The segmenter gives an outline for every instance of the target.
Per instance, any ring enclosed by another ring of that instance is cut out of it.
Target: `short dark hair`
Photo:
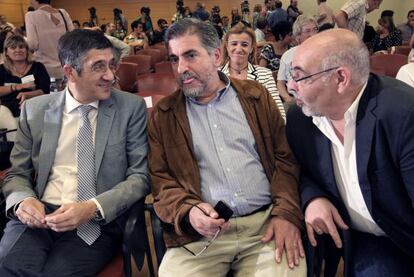
[[[381,16],[379,17],[387,17],[385,16],[389,17],[393,17],[394,13],[394,11],[390,10],[384,10],[381,12]]]
[[[77,29],[70,32],[65,33],[59,40],[58,45],[58,55],[62,66],[67,65],[72,67],[80,74],[83,68],[84,59],[87,53],[88,52],[93,49],[111,49],[116,57],[118,56],[115,49],[111,43],[101,32],[97,32],[92,30],[82,29]]]
[[[410,10],[409,10],[407,14],[407,16],[408,18],[410,14],[413,13],[414,13],[414,9]]]
[[[171,25],[167,30],[165,37],[165,41],[168,45],[170,40],[181,37],[187,35],[197,35],[202,45],[207,51],[210,55],[214,49],[220,48],[221,42],[216,30],[214,26],[209,22],[204,22],[197,19],[191,18],[185,18],[178,21]]]
[[[256,26],[258,29],[262,29],[266,28],[267,24],[267,21],[265,17],[263,16],[259,16],[256,22]]]
[[[39,4],[50,4],[51,1],[49,0],[37,0]]]
[[[143,28],[143,24],[138,20],[136,20],[132,22],[131,25],[131,29],[133,30],[137,28],[139,27],[137,26],[141,25]]]
[[[281,21],[271,28],[271,31],[276,41],[279,41],[284,39],[287,35],[292,33],[292,26],[289,22],[285,21]]]

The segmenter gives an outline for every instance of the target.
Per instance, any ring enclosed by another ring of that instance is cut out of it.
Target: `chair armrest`
[[[137,266],[138,270],[142,269],[144,262],[146,250],[148,247],[146,227],[145,223],[144,204],[145,198],[135,203],[128,211],[128,216],[124,231],[124,241],[123,245],[124,263],[127,267],[125,269],[127,273],[128,267],[130,271],[130,261],[131,253]]]

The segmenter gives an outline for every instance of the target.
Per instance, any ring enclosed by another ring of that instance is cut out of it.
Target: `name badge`
[[[21,79],[22,84],[33,82],[35,81],[34,75],[31,74],[31,75],[26,76],[22,78]]]

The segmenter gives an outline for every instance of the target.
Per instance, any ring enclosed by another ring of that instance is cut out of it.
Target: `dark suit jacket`
[[[371,75],[366,88],[361,98],[358,109],[356,123],[356,153],[359,184],[368,209],[374,220],[397,246],[405,252],[414,257],[414,89],[397,80],[386,77]],[[334,175],[331,152],[331,143],[312,122],[312,118],[304,115],[299,107],[295,106],[289,110],[287,118],[287,134],[289,143],[302,167],[300,187],[302,209],[304,209],[311,200],[317,197],[327,197],[337,208],[345,221],[349,226],[349,216],[340,197]],[[349,236],[345,233],[344,242],[345,256],[350,243]]]

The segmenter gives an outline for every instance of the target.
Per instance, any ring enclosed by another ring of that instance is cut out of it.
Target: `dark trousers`
[[[378,237],[370,234],[354,231],[352,231],[352,249],[348,271],[350,276],[359,277],[392,277],[396,276],[403,277],[413,276],[414,272],[414,257],[411,257],[400,249],[387,237]]]
[[[22,276],[26,277],[33,276],[95,276],[114,256],[121,244],[121,231],[115,222],[109,224],[101,227],[101,236],[90,246],[77,236],[76,230],[72,231],[58,233],[48,229],[32,229],[23,224],[19,220],[13,219],[7,223],[4,234],[0,243],[0,276]],[[46,208],[49,213],[57,208],[49,205]]]

